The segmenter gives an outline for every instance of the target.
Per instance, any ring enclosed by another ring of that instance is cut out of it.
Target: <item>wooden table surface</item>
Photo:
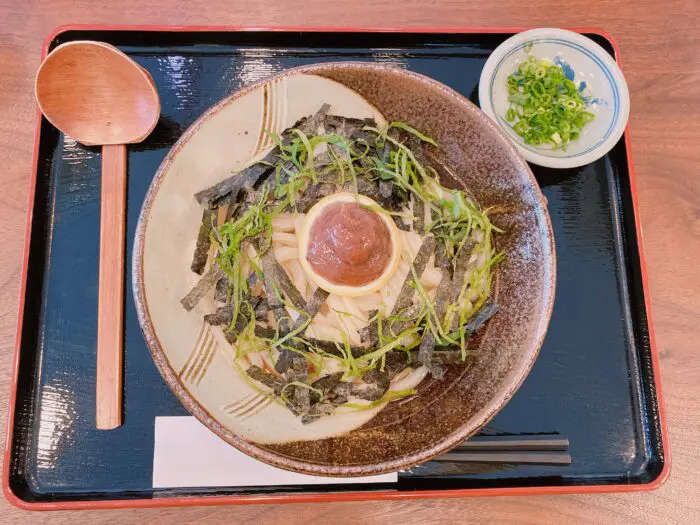
[[[10,383],[11,361],[14,345],[36,106],[33,97],[33,78],[39,62],[41,42],[55,26],[72,23],[203,25],[429,26],[598,27],[607,30],[620,43],[623,67],[632,97],[631,125],[642,221],[648,261],[672,458],[671,478],[656,492],[627,494],[478,498],[402,502],[245,506],[79,512],[31,513],[17,510],[0,498],[0,524],[27,521],[63,523],[152,523],[233,522],[326,524],[334,522],[466,523],[470,522],[581,523],[700,523],[700,270],[700,95],[700,32],[696,25],[700,12],[699,0],[567,0],[438,1],[414,0],[298,0],[294,3],[275,0],[237,0],[229,2],[205,0],[150,0],[146,2],[91,0],[0,0],[0,225],[0,407],[4,432]]]

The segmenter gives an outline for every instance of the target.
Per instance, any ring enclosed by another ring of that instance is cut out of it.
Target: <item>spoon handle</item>
[[[96,425],[98,429],[112,429],[122,425],[122,377],[123,355],[123,312],[126,188],[126,147],[122,145],[104,145],[102,151],[100,247],[99,271],[96,398]]]

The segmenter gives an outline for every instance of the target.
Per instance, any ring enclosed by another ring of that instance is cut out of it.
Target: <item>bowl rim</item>
[[[540,351],[552,314],[556,284],[556,256],[553,230],[545,198],[528,165],[500,127],[482,113],[477,106],[462,95],[444,84],[424,75],[393,66],[363,62],[337,61],[311,64],[289,69],[250,84],[225,97],[206,110],[181,136],[162,161],[150,185],[143,202],[136,227],[132,257],[132,288],[137,315],[146,343],[156,366],[166,383],[188,411],[219,437],[238,450],[262,462],[287,470],[312,475],[334,477],[349,477],[375,475],[405,469],[427,461],[449,450],[476,433],[493,418],[512,397],[529,374]],[[549,270],[549,281],[545,278],[543,298],[544,309],[532,337],[534,342],[515,367],[508,374],[501,388],[480,410],[453,432],[431,446],[395,459],[366,464],[344,465],[321,464],[291,458],[269,450],[262,445],[241,438],[220,423],[190,394],[171,365],[156,334],[145,298],[145,285],[143,275],[143,259],[145,244],[145,236],[150,210],[164,178],[179,151],[198,131],[201,126],[235,100],[277,79],[298,74],[323,75],[323,72],[337,67],[389,71],[408,76],[438,89],[455,100],[466,111],[472,114],[501,139],[504,146],[527,178],[537,200],[536,206],[541,212],[546,242],[543,251]]]
[[[556,28],[539,28],[520,32],[507,39],[494,50],[486,61],[480,77],[478,93],[481,109],[500,127],[504,126],[496,113],[489,87],[493,78],[498,73],[501,60],[517,47],[537,38],[554,37],[581,46],[601,63],[601,67],[605,67],[614,81],[613,86],[620,101],[618,121],[609,133],[607,138],[585,153],[570,157],[559,157],[534,151],[524,146],[521,140],[506,134],[526,160],[534,164],[551,168],[570,168],[579,167],[597,160],[606,154],[616,145],[626,129],[630,110],[630,96],[625,78],[617,62],[598,44],[589,38],[573,31]]]

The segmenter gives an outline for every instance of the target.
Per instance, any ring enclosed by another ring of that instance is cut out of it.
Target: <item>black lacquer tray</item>
[[[140,330],[131,293],[130,266],[134,231],[143,198],[162,159],[184,130],[209,106],[246,84],[290,67],[325,61],[354,60],[382,62],[422,73],[445,83],[476,103],[479,75],[488,56],[514,30],[478,29],[379,31],[324,29],[244,30],[229,28],[132,28],[75,26],[58,30],[47,42],[47,52],[62,42],[87,39],[115,44],[151,73],[161,98],[163,116],[147,141],[128,147],[127,253],[125,327],[124,426],[110,432],[94,428],[95,351],[99,233],[100,149],[81,146],[41,119],[37,135],[35,187],[32,197],[13,397],[4,472],[5,495],[15,504],[27,508],[90,508],[251,502],[345,500],[655,489],[668,474],[668,457],[663,412],[659,402],[657,357],[649,317],[649,301],[635,209],[635,181],[629,153],[629,132],[606,156],[588,166],[564,171],[532,167],[548,201],[555,235],[558,273],[557,293],[550,328],[534,370],[509,404],[482,430],[482,434],[524,436],[555,433],[569,438],[572,461],[570,466],[428,463],[400,473],[395,484],[152,489],[154,417],[187,414],[156,371]],[[615,45],[598,31],[582,31],[615,56]]]

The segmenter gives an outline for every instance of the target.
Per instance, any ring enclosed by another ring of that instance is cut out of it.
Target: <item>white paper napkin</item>
[[[397,473],[356,478],[336,478],[322,477],[299,474],[279,469],[260,462],[240,452],[223,441],[192,416],[179,417],[156,417],[155,424],[153,475],[153,488],[232,486],[298,485],[314,484],[381,483],[397,482]]]

